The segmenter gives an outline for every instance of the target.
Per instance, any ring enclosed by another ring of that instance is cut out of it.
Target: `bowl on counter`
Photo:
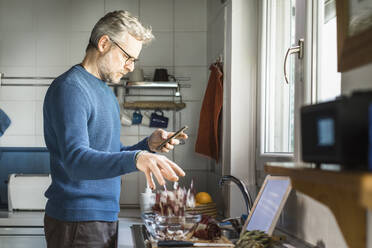
[[[147,230],[154,239],[159,240],[184,240],[187,234],[193,229],[195,225],[201,221],[201,215],[190,215],[188,214],[184,216],[162,216],[155,213],[143,213],[142,218]]]

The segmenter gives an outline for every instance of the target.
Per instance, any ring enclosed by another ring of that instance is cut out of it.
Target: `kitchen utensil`
[[[141,125],[149,127],[150,125],[150,116],[149,112],[145,112],[143,115]]]
[[[151,212],[151,209],[155,202],[155,193],[152,193],[152,191],[148,185],[146,186],[145,192],[140,194],[140,205],[141,213],[150,212]]]
[[[166,116],[165,118],[163,111],[159,110],[154,110],[156,111],[152,113],[150,117],[150,127],[167,128],[168,124],[168,120],[169,120]]]
[[[143,117],[140,111],[141,110],[136,110],[133,112],[132,119],[132,123],[133,125],[137,125],[141,124],[142,120],[142,116]]]
[[[226,243],[202,243],[186,241],[178,241],[166,240],[164,241],[159,241],[157,245],[159,246],[157,247],[234,247],[234,244]]]
[[[8,184],[8,207],[9,211],[18,210],[44,210],[46,205],[47,199],[44,195],[45,192],[51,183],[51,176],[48,174],[10,174]]]
[[[142,68],[137,67],[130,73],[129,74],[129,81],[132,82],[143,82],[144,80],[144,73]]]
[[[186,216],[161,216],[154,213],[142,213],[142,218],[148,231],[154,239],[159,240],[164,240],[165,238],[170,239],[177,240],[181,240],[192,230],[196,223],[200,222],[201,218],[201,215],[190,215],[186,214]]]
[[[127,114],[129,113],[123,112],[122,112],[120,116],[121,124],[124,126],[130,126],[132,125],[132,121],[129,115]]]
[[[155,69],[153,81],[169,81],[169,76],[167,70],[168,69],[160,68],[159,69]]]

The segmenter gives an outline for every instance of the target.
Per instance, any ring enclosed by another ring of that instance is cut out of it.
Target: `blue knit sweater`
[[[44,195],[49,199],[46,206],[46,215],[64,221],[115,221],[118,217],[121,179],[120,175],[136,171],[135,154],[141,150],[149,150],[147,143],[147,138],[133,146],[125,147],[120,142],[120,115],[118,103],[112,91],[105,83],[86,71],[82,66],[76,65],[56,79],[49,88],[45,97],[43,109],[45,142],[50,153],[50,160],[52,183]]]

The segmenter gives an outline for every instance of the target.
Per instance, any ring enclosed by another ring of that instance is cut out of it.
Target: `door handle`
[[[287,74],[287,60],[289,55],[293,54],[298,53],[298,59],[302,59],[303,58],[304,46],[304,39],[299,39],[298,44],[297,46],[292,47],[288,48],[288,49],[285,56],[284,63],[284,75],[286,83],[289,84]]]

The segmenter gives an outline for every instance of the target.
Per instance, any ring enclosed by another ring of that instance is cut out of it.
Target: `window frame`
[[[295,114],[294,121],[294,153],[265,153],[265,121],[263,117],[265,116],[265,84],[267,69],[267,54],[269,45],[267,39],[270,30],[269,23],[271,23],[268,7],[270,3],[269,0],[260,1],[259,12],[260,21],[259,22],[259,40],[257,82],[257,122],[256,127],[257,131],[256,148],[256,182],[260,185],[263,181],[265,177],[264,166],[267,162],[295,162],[301,160],[300,149],[300,143],[299,116]],[[305,26],[304,34],[305,44],[304,58],[302,62],[302,71],[300,76],[296,73],[296,82],[303,82],[295,84],[295,90],[294,111],[298,111],[300,106],[306,103],[315,102],[316,96],[316,87],[313,82],[317,75],[316,67],[317,55],[317,48],[312,46],[318,40],[313,40],[318,37],[315,35],[317,27],[317,23],[318,5],[316,2],[313,7],[313,1],[296,0],[296,12],[298,11],[298,3],[303,4],[305,11],[304,23],[299,23]],[[296,41],[298,35],[296,30]],[[309,68],[304,70],[305,66]]]

